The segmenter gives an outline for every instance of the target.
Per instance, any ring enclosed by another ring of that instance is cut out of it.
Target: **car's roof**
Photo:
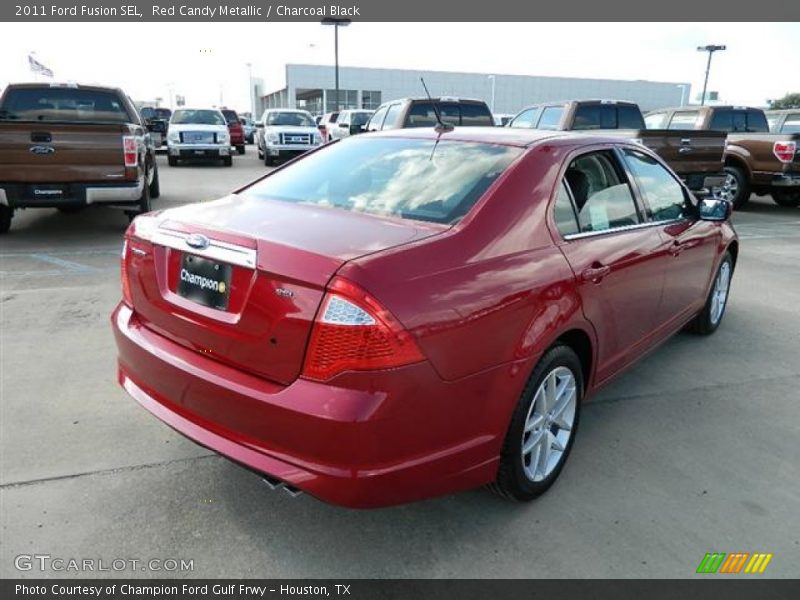
[[[303,109],[283,108],[272,108],[264,110],[267,112],[289,112],[306,114],[310,114],[309,111]]]
[[[9,83],[7,89],[18,88],[32,89],[51,88],[56,89],[60,88],[65,89],[74,89],[85,90],[123,93],[121,89],[117,87],[88,84],[82,84],[71,82],[22,82],[18,83]]]
[[[484,100],[473,98],[467,98],[443,95],[433,97],[421,96],[397,98],[383,103],[382,106],[384,105],[407,102],[419,102],[423,101],[428,102],[432,100],[436,102],[462,102],[486,104]]]
[[[731,110],[763,110],[755,106],[735,105],[685,105],[683,106],[662,107],[648,112],[648,114],[653,113],[676,111],[689,111],[712,110],[726,109]]]
[[[199,110],[207,111],[222,112],[220,109],[212,107],[180,107],[175,109],[176,110],[172,112],[187,111],[201,111]]]
[[[578,132],[543,130],[527,128],[492,127],[458,127],[441,133],[431,126],[425,128],[415,128],[395,129],[371,132],[365,135],[372,137],[427,139],[455,140],[465,142],[500,144],[523,147],[527,147],[546,140],[560,140],[580,142],[601,143],[612,143],[617,144],[627,142],[623,138],[586,134]]]

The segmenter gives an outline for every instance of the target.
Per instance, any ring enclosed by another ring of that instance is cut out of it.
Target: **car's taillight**
[[[792,141],[784,142],[779,141],[774,143],[773,150],[774,155],[783,163],[791,163],[794,159],[796,151],[796,142]]]
[[[121,273],[122,295],[123,302],[132,308],[133,304],[128,273],[129,241],[126,237],[123,243],[121,258]]]
[[[424,358],[411,334],[373,297],[359,286],[342,278],[336,277],[330,285],[312,330],[303,370],[303,376],[309,379],[324,381],[344,371],[360,371],[392,368],[420,361]]]
[[[124,163],[125,167],[136,167],[138,164],[138,143],[135,136],[122,136],[124,155]]]

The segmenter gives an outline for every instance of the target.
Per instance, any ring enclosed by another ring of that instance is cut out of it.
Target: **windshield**
[[[47,88],[25,88],[9,89],[0,112],[0,120],[54,121],[71,122],[100,122],[125,123],[131,120],[120,98],[113,92],[72,88],[49,87]]]
[[[277,171],[243,192],[247,196],[329,207],[378,215],[449,224],[463,217],[492,183],[523,150],[519,148],[478,143],[406,139],[359,137],[331,145]]]
[[[287,126],[310,127],[314,127],[316,126],[312,118],[308,115],[298,112],[273,112],[267,114],[267,126]]]
[[[191,124],[214,125],[226,125],[226,121],[220,112],[216,110],[204,109],[194,110],[188,109],[186,110],[178,110],[172,116],[171,123],[176,124]]]
[[[360,126],[366,124],[372,114],[371,112],[356,112],[352,114],[351,125],[356,125]]]

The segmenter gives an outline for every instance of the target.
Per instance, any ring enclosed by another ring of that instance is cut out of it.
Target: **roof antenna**
[[[421,82],[428,98],[431,102],[436,117],[437,123],[435,130],[439,133],[444,133],[442,132],[452,131],[455,127],[451,124],[443,122],[437,103],[432,98],[426,85],[423,77],[420,77]]]

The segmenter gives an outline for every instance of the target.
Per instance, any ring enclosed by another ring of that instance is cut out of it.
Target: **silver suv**
[[[313,117],[309,112],[303,110],[287,109],[268,109],[263,113],[262,117],[256,124],[256,142],[258,149],[258,157],[264,159],[265,165],[272,166],[277,159],[296,156],[315,148],[323,142]]]

